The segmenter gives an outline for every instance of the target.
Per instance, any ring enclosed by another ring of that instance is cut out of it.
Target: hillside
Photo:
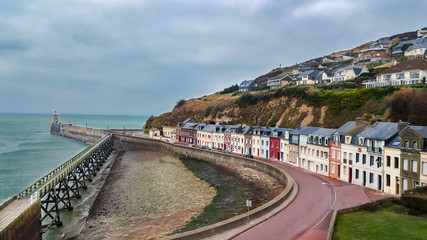
[[[427,88],[410,88],[406,87],[398,88],[394,87],[372,88],[359,90],[353,89],[321,89],[313,87],[293,87],[270,91],[260,91],[249,94],[222,94],[215,94],[181,102],[171,111],[154,118],[147,122],[146,128],[168,125],[173,126],[191,116],[197,122],[224,124],[240,123],[255,126],[265,126],[295,128],[299,126],[312,126],[332,128],[336,128],[348,121],[354,120],[358,117],[362,116],[369,120],[378,121],[408,121],[415,125],[427,125],[427,109],[423,106],[427,98]]]
[[[217,93],[195,99],[185,100],[180,100],[171,112],[165,113],[157,117],[150,118],[145,127],[147,129],[167,125],[174,126],[179,122],[191,117],[198,122],[225,124],[241,123],[254,126],[288,127],[293,128],[300,126],[313,126],[333,128],[339,127],[346,122],[362,116],[369,120],[392,121],[408,121],[413,124],[427,126],[427,109],[422,106],[427,100],[427,89],[423,86],[401,87],[390,87],[367,89],[359,89],[363,80],[374,78],[380,70],[373,68],[380,63],[367,64],[370,72],[362,74],[353,81],[330,85],[280,88],[275,90],[264,90],[269,79],[282,77],[296,69],[298,65],[277,68],[254,79],[258,86],[248,94],[243,94],[236,91],[226,94]],[[326,73],[330,75],[333,69],[351,64],[352,60],[339,61],[330,63],[322,63],[322,58],[318,57],[301,63],[306,66],[311,67],[323,66]],[[393,46],[401,41],[416,38],[417,31],[413,31],[382,38],[390,40]],[[327,56],[334,57],[350,53],[356,56],[359,51],[366,48],[375,41],[370,41],[354,48],[333,53]]]

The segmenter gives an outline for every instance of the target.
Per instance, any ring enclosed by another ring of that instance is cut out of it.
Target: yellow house
[[[164,138],[175,139],[172,136],[174,131],[176,130],[176,127],[170,126],[164,126],[162,127],[163,131],[163,136]]]
[[[427,152],[421,152],[421,165],[420,163],[421,168],[420,181],[421,186],[427,186]]]

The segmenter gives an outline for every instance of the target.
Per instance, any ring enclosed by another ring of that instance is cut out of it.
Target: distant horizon
[[[130,116],[141,117],[150,116],[153,114],[132,115],[134,114],[113,114],[95,113],[62,113],[58,111],[59,116],[64,115],[84,115],[103,116]],[[53,112],[49,113],[35,112],[0,112],[0,114],[34,114],[45,115],[43,114],[49,115],[47,114],[53,115]]]

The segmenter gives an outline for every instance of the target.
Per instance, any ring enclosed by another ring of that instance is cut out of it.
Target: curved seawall
[[[224,163],[236,166],[251,168],[268,174],[281,182],[286,187],[283,191],[271,201],[257,208],[252,210],[247,214],[243,214],[226,220],[221,222],[191,231],[178,234],[169,237],[168,239],[199,239],[209,237],[231,231],[237,228],[241,229],[237,232],[228,234],[228,236],[233,236],[249,228],[260,222],[273,215],[287,206],[292,201],[296,194],[298,188],[292,177],[282,170],[264,162],[247,158],[226,154],[177,145],[151,139],[133,137],[118,135],[114,135],[114,140],[115,148],[121,150],[142,150],[165,151],[187,158],[192,158],[215,163]],[[250,225],[249,220],[252,222]]]

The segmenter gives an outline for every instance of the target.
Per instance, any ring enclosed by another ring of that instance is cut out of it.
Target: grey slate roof
[[[289,131],[289,134],[294,135],[308,135],[314,132],[319,128],[315,127],[306,127],[302,126],[300,127],[299,127],[293,130]]]
[[[405,133],[411,129],[418,133],[419,134],[424,138],[427,138],[427,126],[410,126],[406,128],[399,134],[401,135]]]
[[[199,124],[197,123],[188,122],[186,123],[182,126],[182,128],[187,129],[193,129]]]
[[[216,125],[210,124],[206,125],[202,130],[208,132],[216,132]]]
[[[253,84],[255,80],[245,80],[241,82],[240,87],[241,88],[247,88],[251,86],[253,85],[251,84]]]
[[[385,141],[388,140],[393,137],[398,133],[398,125],[399,124],[395,123],[376,122],[364,131],[358,135],[358,137],[362,137],[368,139],[377,140],[381,140]]]
[[[406,49],[406,51],[409,51],[415,49],[422,48],[426,48],[427,46],[427,41],[422,42],[424,43],[418,44],[414,44]]]
[[[387,147],[396,148],[400,148],[401,140],[400,135],[398,135],[392,139],[388,144],[386,144]]]
[[[319,136],[324,137],[331,138],[332,134],[335,132],[336,132],[337,129],[320,128],[317,129],[317,130],[310,134],[308,135],[313,136]]]
[[[338,133],[339,135],[343,135],[349,131],[353,128],[354,128],[356,123],[354,122],[356,121],[349,121],[343,125],[334,132]]]

